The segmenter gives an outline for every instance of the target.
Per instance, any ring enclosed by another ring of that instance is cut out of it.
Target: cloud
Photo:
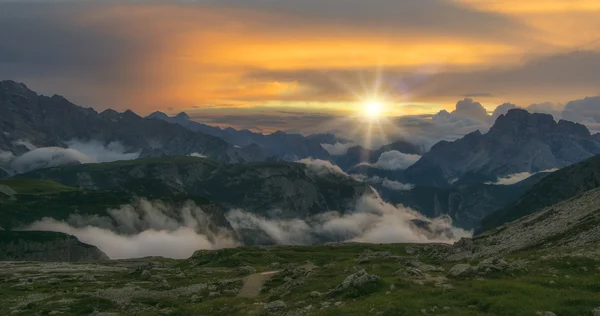
[[[497,181],[493,182],[487,182],[484,184],[493,185],[510,185],[518,183],[525,180],[534,175],[540,173],[549,173],[555,171],[559,169],[548,169],[550,170],[546,170],[535,173],[524,172],[507,175],[503,177],[498,178]]]
[[[122,259],[152,256],[161,256],[170,258],[181,259],[190,257],[194,251],[201,249],[214,249],[237,246],[238,244],[233,233],[223,229],[211,229],[210,217],[198,206],[191,202],[187,202],[178,208],[159,202],[152,202],[142,199],[131,205],[125,205],[118,209],[108,211],[109,216],[105,217],[95,216],[81,216],[73,215],[66,221],[59,221],[49,218],[45,218],[28,226],[25,230],[57,231],[73,235],[83,242],[96,246],[112,259]]]
[[[590,122],[593,123],[600,123],[600,95],[595,97],[587,97],[583,99],[572,101],[567,103],[562,113],[563,119],[582,123]]]
[[[13,144],[25,147],[26,149],[31,151],[32,150],[36,149],[37,147],[30,142],[26,140],[16,140],[18,141],[14,141]]]
[[[480,97],[493,97],[494,95],[490,93],[470,93],[472,94],[466,94],[460,96],[467,98]]]
[[[410,190],[414,188],[414,184],[407,184],[396,181],[385,179],[382,181],[382,185],[387,188],[392,190],[401,191],[406,191]]]
[[[491,123],[495,122],[498,117],[507,113],[509,110],[513,109],[518,108],[517,106],[511,103],[506,103],[499,105],[494,111],[490,119]]]
[[[189,154],[189,156],[201,158],[207,158],[207,156],[199,153],[194,152],[194,153]],[[236,148],[240,148],[238,147],[236,146]]]
[[[399,206],[394,206],[381,200],[378,196],[362,196],[353,209],[346,213],[330,212],[319,214],[306,219],[277,219],[267,218],[240,210],[233,210],[227,213],[227,219],[236,231],[243,231],[256,230],[262,232],[277,243],[297,245],[310,244],[328,241],[351,241],[373,243],[425,242],[436,242],[451,243],[463,237],[470,236],[469,232],[453,227],[451,219],[444,217],[429,219],[412,210]]]
[[[74,149],[54,147],[45,147],[43,148],[38,148],[28,152],[14,159],[11,163],[11,167],[18,173],[22,173],[43,168],[55,167],[63,165],[77,164],[90,163],[95,162],[92,158]]]
[[[324,176],[330,174],[334,174],[348,176],[339,166],[335,165],[328,161],[318,159],[308,158],[296,161],[304,164],[307,166],[307,170],[319,176]]]
[[[467,98],[457,102],[456,109],[450,114],[460,117],[467,118],[480,121],[484,121],[488,119],[487,110],[478,102],[473,101],[473,99]]]
[[[345,155],[350,147],[356,146],[355,145],[355,144],[351,142],[343,143],[337,142],[334,144],[321,144],[321,145],[329,154],[334,155]]]
[[[378,176],[369,177],[363,174],[353,174],[349,176],[358,181],[363,182],[374,185],[380,185],[388,189],[398,191],[406,191],[410,190],[414,188],[414,184],[409,184],[403,183],[385,178],[382,178]]]
[[[555,120],[559,120],[562,116],[562,112],[564,109],[564,104],[547,102],[542,103],[536,103],[532,104],[525,108],[528,112],[533,113],[542,113],[551,114]]]
[[[453,226],[450,218],[445,216],[433,219],[427,218],[415,211],[401,206],[394,206],[381,200],[378,195],[364,195],[350,210],[338,211],[330,211],[305,218],[286,219],[268,218],[239,209],[230,210],[224,215],[232,229],[223,227],[217,228],[209,215],[191,201],[178,206],[157,201],[138,200],[131,204],[107,211],[107,216],[71,214],[65,222],[46,217],[29,225],[24,230],[56,231],[73,235],[83,242],[96,246],[112,259],[121,259],[151,256],[160,256],[179,259],[188,257],[199,249],[216,249],[241,245],[240,240],[250,240],[254,237],[264,235],[275,244],[290,245],[304,245],[332,241],[352,241],[374,243],[420,242],[434,242],[451,243],[471,234]]]
[[[65,142],[70,148],[50,147],[35,148],[19,156],[15,157],[5,152],[3,155],[6,159],[10,159],[6,165],[17,173],[22,173],[43,168],[56,167],[64,165],[93,163],[102,162],[108,162],[120,160],[131,160],[139,157],[140,152],[126,152],[125,147],[119,142],[112,142],[105,146],[98,141],[94,140],[86,141],[72,140]],[[24,146],[29,142],[22,142]]]
[[[119,141],[114,141],[104,146],[101,142],[94,140],[86,141],[72,140],[66,142],[69,148],[76,150],[92,158],[96,162],[109,162],[121,160],[131,160],[139,158],[141,151],[133,152],[128,152],[124,146]]]
[[[420,155],[412,154],[406,154],[396,150],[392,150],[381,154],[376,163],[372,164],[364,163],[361,164],[373,166],[372,167],[376,168],[390,170],[404,170],[411,166],[418,161],[421,157]]]

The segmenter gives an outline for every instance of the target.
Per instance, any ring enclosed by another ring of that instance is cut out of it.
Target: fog
[[[78,238],[82,242],[96,246],[112,259],[136,258],[150,256],[160,256],[179,259],[190,257],[194,251],[201,249],[215,249],[238,246],[235,235],[232,231],[211,227],[211,218],[201,208],[190,201],[178,207],[160,202],[151,202],[142,198],[133,204],[123,206],[118,209],[107,210],[107,216],[92,216],[72,215],[65,221],[60,221],[50,218],[45,218],[28,226],[25,230],[36,230],[60,232],[70,234]]]
[[[416,163],[421,157],[420,155],[412,154],[406,154],[396,150],[392,150],[381,154],[377,162],[373,164],[365,163],[361,163],[361,165],[367,165],[371,166],[375,168],[389,170],[404,170]]]
[[[432,242],[451,243],[463,237],[471,236],[470,232],[452,226],[452,221],[447,217],[429,219],[415,211],[401,206],[395,206],[385,202],[375,194],[362,196],[352,208],[341,212],[326,212],[307,218],[286,219],[268,218],[240,209],[233,209],[227,212],[225,216],[231,227],[217,228],[212,218],[199,207],[190,201],[178,206],[141,199],[132,204],[109,210],[104,216],[71,215],[65,222],[50,218],[45,218],[30,225],[25,229],[62,232],[73,235],[83,242],[96,246],[112,259],[119,259],[152,256],[160,256],[172,258],[187,258],[200,249],[216,249],[241,245],[241,240],[258,235],[267,235],[273,244],[290,245],[305,245],[333,241],[350,241],[372,243],[393,243],[408,242],[423,243]]]
[[[238,209],[230,211],[227,215],[227,219],[236,231],[255,230],[263,232],[278,244],[289,244],[298,245],[334,241],[351,241],[371,243],[398,243],[403,242],[426,243],[431,242],[452,243],[463,237],[470,237],[471,233],[459,228],[453,227],[451,219],[447,217],[429,219],[415,211],[401,206],[395,206],[385,202],[375,195],[365,195],[358,200],[354,208],[343,214],[339,212],[328,212],[316,215],[306,219],[270,219]]]
[[[518,173],[507,175],[503,177],[498,178],[495,182],[487,182],[484,184],[493,185],[510,185],[518,183],[527,179],[534,175],[538,174],[539,173],[549,173],[559,170],[557,169],[548,169],[550,170],[546,170],[535,173],[526,172]]]
[[[119,142],[111,142],[105,145],[96,140],[84,141],[75,140],[67,141],[68,148],[56,147],[47,147],[37,148],[32,144],[25,140],[19,140],[14,143],[26,147],[29,151],[19,156],[14,156],[12,152],[0,152],[0,163],[15,173],[22,173],[43,168],[55,167],[67,165],[106,162],[135,159],[139,157],[140,152],[128,152],[124,146]]]
[[[307,167],[307,171],[312,173],[318,176],[323,176],[329,174],[336,174],[341,175],[348,176],[340,167],[328,161],[324,160],[309,158],[304,159],[296,161],[305,164]]]

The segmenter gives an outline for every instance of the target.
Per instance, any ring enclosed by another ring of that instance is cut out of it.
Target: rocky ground
[[[504,256],[462,260],[457,262],[447,260],[453,253],[452,247],[444,245],[374,245],[345,243],[306,247],[247,247],[214,251],[198,251],[188,260],[173,260],[158,258],[98,262],[91,264],[19,262],[0,262],[0,304],[7,315],[297,315],[598,315],[600,311],[600,258],[594,250],[597,246],[575,251],[568,248],[533,249]]]

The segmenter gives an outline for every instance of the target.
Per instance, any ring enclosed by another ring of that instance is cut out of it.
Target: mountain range
[[[405,175],[409,182],[419,185],[448,186],[454,183],[467,180],[481,183],[518,173],[534,173],[564,167],[584,160],[600,153],[600,134],[592,135],[584,125],[563,120],[556,122],[550,114],[530,113],[521,109],[512,109],[505,115],[500,115],[489,131],[484,134],[478,131],[473,132],[454,142],[442,141],[433,146],[419,161],[407,169]]]
[[[346,142],[345,140],[336,138],[334,134],[316,134],[305,136],[298,134],[291,134],[280,131],[270,134],[255,133],[248,130],[236,130],[230,127],[223,129],[217,127],[204,124],[191,120],[189,116],[183,112],[171,117],[162,112],[155,112],[146,117],[148,118],[163,120],[167,122],[180,125],[192,131],[221,138],[229,143],[239,147],[244,147],[256,145],[272,153],[276,156],[284,160],[293,161],[308,157],[319,159],[329,159],[330,155],[321,145],[324,144],[334,144],[338,142]]]
[[[10,168],[10,159],[21,155],[35,148],[45,148],[50,147],[67,148],[70,141],[95,142],[106,147],[115,142],[122,146],[125,153],[139,153],[139,157],[153,157],[195,154],[230,163],[257,161],[294,160],[311,156],[327,158],[329,154],[321,147],[320,143],[334,143],[338,140],[332,135],[315,135],[306,137],[301,135],[279,132],[269,135],[264,135],[245,131],[221,130],[190,121],[183,125],[170,123],[157,117],[156,113],[148,118],[143,118],[129,110],[122,113],[109,109],[99,113],[92,109],[78,106],[59,95],[47,96],[39,95],[23,84],[8,80],[0,82],[0,171],[0,178],[16,172]],[[211,134],[221,136],[233,142],[231,143]],[[191,126],[204,126],[207,128],[191,128]],[[177,120],[184,120],[180,114]]]

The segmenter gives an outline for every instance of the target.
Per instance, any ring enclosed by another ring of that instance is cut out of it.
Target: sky
[[[16,80],[43,94],[61,94],[77,104],[101,110],[111,108],[147,114],[158,110],[169,113],[186,112],[196,120],[217,125],[266,131],[293,126],[294,130],[309,129],[314,125],[327,125],[330,118],[361,114],[365,103],[375,99],[382,103],[385,117],[432,115],[443,109],[453,110],[457,101],[467,97],[480,102],[490,113],[500,104],[508,102],[524,107],[534,103],[553,105],[600,94],[600,2],[596,0],[241,0],[122,1],[0,0],[0,79]]]

